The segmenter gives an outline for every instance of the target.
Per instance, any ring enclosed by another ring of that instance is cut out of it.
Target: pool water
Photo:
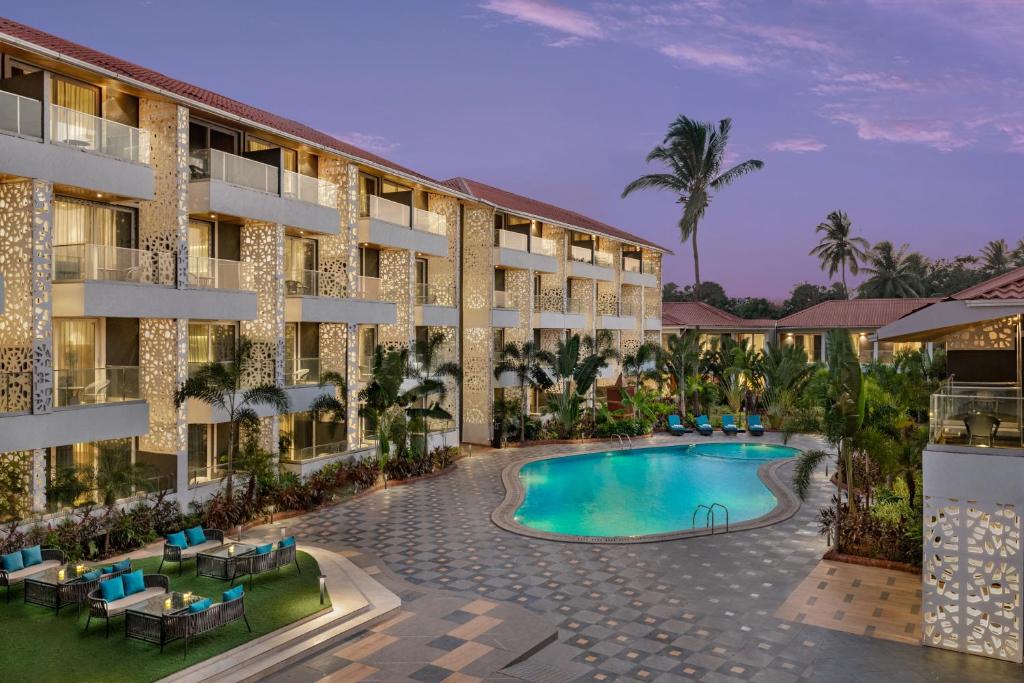
[[[728,509],[732,524],[761,517],[777,507],[776,497],[758,477],[757,470],[765,461],[795,457],[799,451],[784,446],[743,443],[712,443],[653,448],[640,448],[542,460],[527,463],[518,471],[524,490],[524,500],[515,513],[516,522],[529,528],[559,534],[589,536],[637,536],[689,530],[693,528],[693,512],[700,504],[723,503]],[[697,515],[696,526],[703,529],[706,515],[703,511]],[[716,512],[718,525],[724,522],[720,512]]]

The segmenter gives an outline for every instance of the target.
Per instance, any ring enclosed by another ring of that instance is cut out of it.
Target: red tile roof
[[[778,320],[778,328],[803,329],[857,328],[878,328],[925,306],[941,300],[937,298],[906,298],[902,299],[858,299],[825,301]]]
[[[1020,267],[953,294],[949,299],[958,300],[975,300],[979,299],[988,300],[1024,300],[1024,267]]]
[[[662,323],[664,327],[705,328],[734,329],[772,329],[775,325],[775,321],[768,319],[744,319],[703,302],[663,302],[662,309]]]
[[[550,221],[569,225],[584,231],[589,231],[613,238],[648,246],[670,253],[668,249],[645,239],[579,213],[476,181],[461,177],[444,180],[445,185],[457,191],[474,197],[514,213],[522,213]]]

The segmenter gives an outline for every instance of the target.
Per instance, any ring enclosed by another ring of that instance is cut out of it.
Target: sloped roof
[[[1024,267],[1020,267],[953,294],[949,299],[956,300],[1024,300]]]
[[[670,253],[668,249],[645,239],[574,211],[566,209],[473,180],[462,177],[457,177],[443,181],[445,185],[460,193],[466,194],[514,213],[522,213],[553,222],[563,224],[609,237],[651,247]]]
[[[770,319],[745,319],[702,302],[688,301],[684,302],[662,302],[662,321],[663,327],[667,327],[735,329],[772,329],[775,325],[775,321]]]
[[[833,300],[825,301],[785,317],[778,321],[778,328],[805,329],[854,328],[877,328],[887,324],[923,307],[940,300],[939,298],[904,298],[900,299],[867,299]]]

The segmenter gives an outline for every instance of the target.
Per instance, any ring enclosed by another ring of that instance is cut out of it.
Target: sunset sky
[[[434,177],[462,175],[577,210],[663,244],[677,253],[666,260],[666,279],[688,284],[692,278],[691,248],[678,242],[678,208],[670,196],[646,191],[621,200],[621,187],[646,170],[643,159],[676,115],[735,121],[731,157],[764,159],[766,169],[742,179],[713,202],[701,227],[702,277],[723,283],[730,294],[783,298],[798,280],[827,281],[807,252],[815,242],[814,227],[831,209],[844,208],[866,239],[905,242],[933,258],[978,251],[987,240],[1004,237],[1013,244],[1024,235],[1024,1],[850,0],[619,2],[542,2],[538,0],[418,0],[379,2],[79,2],[22,3],[4,8],[6,16],[322,129]]]

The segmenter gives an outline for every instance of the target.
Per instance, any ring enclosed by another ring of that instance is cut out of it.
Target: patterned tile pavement
[[[777,525],[749,531],[676,541],[634,545],[589,545],[529,539],[497,528],[488,517],[505,495],[499,473],[510,462],[540,454],[595,449],[565,446],[477,452],[449,475],[383,491],[294,520],[293,530],[304,540],[349,554],[357,564],[385,567],[376,577],[403,597],[403,610],[418,613],[418,601],[440,589],[465,601],[477,600],[521,606],[557,630],[558,640],[535,654],[520,667],[487,673],[476,667],[473,676],[506,681],[509,674],[532,667],[549,673],[535,680],[676,681],[791,683],[799,681],[938,681],[1021,682],[1020,666],[843,632],[777,617],[776,611],[818,565],[826,544],[817,532],[816,511],[828,503],[829,493],[824,471],[819,472],[811,497],[794,517]],[[403,674],[413,680],[459,680],[463,674],[427,669],[452,640],[438,640],[417,658],[416,668]],[[330,680],[404,680],[367,671],[374,663],[341,656],[342,667],[331,660]],[[274,680],[310,680],[312,668],[307,661],[277,675]],[[817,443],[799,436],[790,445],[807,448]],[[400,639],[379,649],[403,647],[400,634],[377,631]],[[658,437],[657,442],[680,442],[672,437]],[[336,674],[347,666],[351,675]]]

